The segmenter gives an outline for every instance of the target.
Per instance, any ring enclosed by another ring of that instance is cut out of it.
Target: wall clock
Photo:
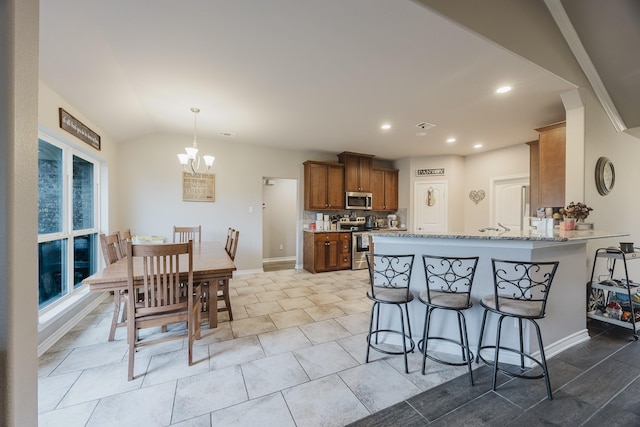
[[[605,157],[600,157],[597,161],[595,169],[595,176],[596,186],[598,191],[600,195],[607,195],[612,189],[615,183],[615,171],[613,163],[609,159]]]

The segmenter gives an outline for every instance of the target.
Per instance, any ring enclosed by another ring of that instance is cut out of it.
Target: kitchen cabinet
[[[305,232],[303,244],[303,265],[304,269],[313,273],[338,270],[351,268],[351,232]]]
[[[545,207],[561,207],[565,205],[565,172],[566,150],[566,123],[562,122],[537,129],[539,140],[528,143],[530,147],[530,197],[531,215],[535,216],[535,209]]]
[[[348,152],[344,152],[338,155],[339,161],[345,165],[345,192],[372,192],[372,181],[373,155],[360,154]]]
[[[588,290],[587,317],[632,330],[634,339],[638,341],[638,330],[640,330],[640,298],[637,294],[640,290],[640,286],[629,279],[627,265],[627,261],[640,259],[640,253],[633,252],[626,253],[617,248],[597,248],[593,263],[591,277],[588,283]],[[603,266],[605,270],[604,274],[598,274],[603,272]]]
[[[306,161],[304,164],[304,206],[305,210],[340,210],[345,208],[345,200],[344,177],[345,176],[344,165],[337,163],[331,163],[311,161]]]
[[[339,254],[339,269],[349,269],[352,267],[351,250],[351,237],[352,237],[351,233],[340,233]]]
[[[379,169],[377,168],[372,170],[372,210],[377,211],[398,211],[398,170],[392,169]]]

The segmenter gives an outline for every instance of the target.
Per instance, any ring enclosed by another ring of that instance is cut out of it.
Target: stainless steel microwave
[[[372,193],[360,192],[346,192],[345,205],[345,209],[360,210],[372,210]]]

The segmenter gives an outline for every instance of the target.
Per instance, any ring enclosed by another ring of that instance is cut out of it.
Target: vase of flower
[[[580,202],[576,203],[572,202],[565,207],[560,209],[560,214],[562,214],[564,218],[564,230],[570,230],[593,229],[593,223],[588,224],[584,222],[585,220],[593,209],[589,207],[585,204]]]

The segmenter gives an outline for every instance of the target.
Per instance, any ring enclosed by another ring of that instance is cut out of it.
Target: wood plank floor
[[[294,259],[289,261],[285,261],[267,262],[263,263],[263,271],[266,272],[278,271],[285,270],[294,269],[296,261]]]
[[[631,331],[589,319],[588,326],[591,339],[552,358],[548,362],[553,393],[553,401],[546,400],[546,390],[543,380],[525,380],[499,376],[497,391],[491,391],[491,371],[489,367],[483,366],[474,371],[475,386],[469,386],[468,377],[464,375],[360,420],[349,425],[358,427],[369,426],[459,426],[463,425],[490,426],[640,426],[640,342],[633,341]]]

